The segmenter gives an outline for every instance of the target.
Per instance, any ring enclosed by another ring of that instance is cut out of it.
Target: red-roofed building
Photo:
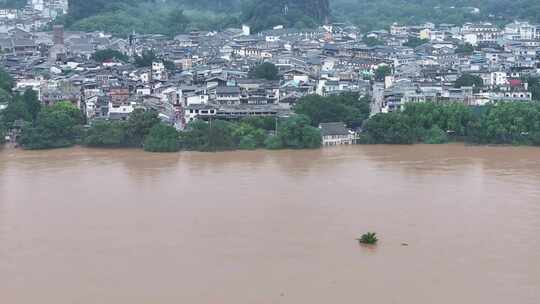
[[[509,80],[509,83],[511,87],[521,87],[522,85],[522,81],[518,79],[513,79]]]

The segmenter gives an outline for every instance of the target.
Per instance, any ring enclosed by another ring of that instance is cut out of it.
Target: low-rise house
[[[323,146],[327,146],[346,145],[354,144],[356,139],[355,133],[350,131],[346,128],[345,124],[341,122],[334,122],[332,123],[323,123],[319,124],[319,128],[321,132]]]
[[[240,88],[236,86],[221,86],[216,88],[216,92],[215,101],[217,104],[224,105],[236,105],[240,104]]]

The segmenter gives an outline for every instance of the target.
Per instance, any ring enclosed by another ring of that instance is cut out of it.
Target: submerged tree
[[[375,232],[368,232],[364,234],[358,239],[357,240],[362,244],[373,245],[377,244],[378,240],[378,239]]]

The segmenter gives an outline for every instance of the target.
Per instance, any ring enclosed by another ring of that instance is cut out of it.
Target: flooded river
[[[264,304],[395,303],[404,304],[507,303],[540,304],[540,149],[520,147],[469,147],[457,145],[356,146],[307,151],[271,151],[203,153],[153,154],[135,150],[108,150],[77,148],[48,151],[25,151],[6,148],[0,150],[0,303],[13,304],[179,303],[200,304]],[[368,231],[377,231],[381,243],[375,248],[360,247],[354,239]]]

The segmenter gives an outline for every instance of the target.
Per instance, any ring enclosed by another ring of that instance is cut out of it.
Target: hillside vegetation
[[[465,22],[486,21],[502,24],[515,20],[528,20],[536,23],[540,22],[540,1],[534,0],[343,0],[160,0],[70,0],[69,14],[60,20],[70,28],[80,30],[104,30],[123,35],[133,31],[140,33],[158,33],[171,35],[190,29],[217,30],[246,23],[250,25],[254,31],[269,29],[276,25],[300,28],[312,27],[324,23],[327,18],[334,22],[349,22],[359,26],[363,30],[368,30],[386,28],[394,22],[406,24],[416,24],[426,22],[461,24]],[[25,6],[26,0],[0,0],[0,7],[20,7]]]
[[[212,30],[217,30],[246,23],[252,26],[255,31],[267,29],[277,25],[302,28],[315,26],[324,22],[325,18],[330,16],[330,7],[329,0],[205,0],[198,1],[177,0],[71,0],[69,14],[61,21],[71,28],[81,30],[106,30],[121,34],[126,34],[132,31],[143,33],[158,33],[172,35],[189,29]]]
[[[473,21],[489,21],[502,24],[516,20],[528,20],[532,22],[540,22],[540,1],[536,0],[412,0],[379,0],[375,1],[361,0],[333,0],[331,8],[335,21],[348,21],[358,25],[364,30],[368,30],[384,28],[395,22],[406,24],[417,24],[425,22],[460,24]],[[475,13],[474,8],[478,8],[480,10]]]
[[[21,8],[25,6],[27,2],[27,0],[0,0],[0,8]]]

